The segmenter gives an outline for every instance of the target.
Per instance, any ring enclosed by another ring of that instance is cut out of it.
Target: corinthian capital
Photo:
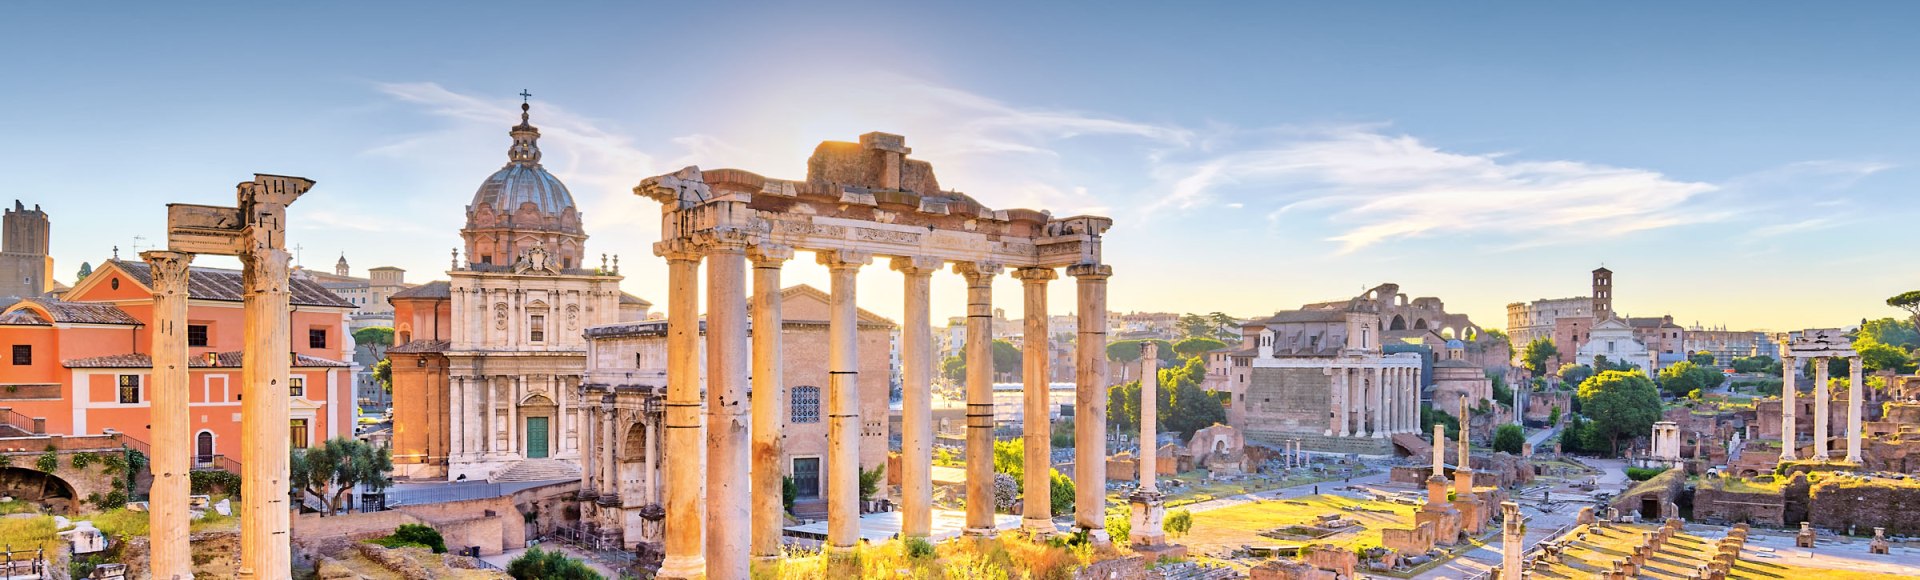
[[[892,257],[891,264],[891,269],[899,271],[908,276],[928,276],[941,269],[945,261],[937,257],[917,256]]]
[[[1025,284],[1044,284],[1047,282],[1058,278],[1058,273],[1054,268],[1038,267],[1023,267],[1015,270],[1013,274],[1014,278],[1022,280]]]
[[[816,252],[816,259],[819,264],[826,266],[831,270],[854,269],[870,264],[874,255],[870,252],[848,250],[824,250]]]
[[[990,285],[993,278],[999,275],[1003,270],[1003,266],[997,263],[987,262],[954,262],[953,267],[954,272],[964,277],[970,285]]]
[[[150,267],[152,288],[156,294],[178,291],[184,292],[187,288],[189,267],[194,255],[190,253],[159,250],[140,252],[141,257]]]

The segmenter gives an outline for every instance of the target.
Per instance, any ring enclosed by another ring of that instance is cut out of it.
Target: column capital
[[[1092,263],[1094,264],[1076,264],[1067,268],[1068,275],[1081,279],[1104,279],[1112,276],[1112,269],[1110,265]]]
[[[680,261],[685,262],[699,262],[703,256],[701,249],[691,240],[687,238],[674,238],[654,243],[653,248],[655,255],[666,259],[670,262]]]
[[[1043,285],[1047,282],[1059,278],[1058,272],[1054,268],[1040,267],[1023,267],[1015,269],[1012,277],[1022,280],[1025,284],[1034,285]]]
[[[955,273],[965,277],[970,285],[987,285],[991,283],[991,279],[1000,274],[1004,268],[1001,264],[989,262],[954,262],[952,268]]]
[[[756,267],[780,267],[782,263],[793,258],[794,254],[793,248],[787,245],[761,242],[750,245],[747,251],[747,256]]]
[[[817,263],[834,271],[845,270],[856,270],[871,263],[873,256],[872,252],[849,250],[821,250],[815,252]]]
[[[731,227],[720,227],[692,233],[693,241],[708,253],[719,252],[744,252],[753,240],[748,231],[743,229]]]
[[[891,258],[890,263],[890,268],[909,276],[928,276],[940,270],[944,265],[944,260],[936,257],[920,256],[902,256]]]
[[[149,264],[153,283],[153,289],[157,292],[175,288],[186,289],[188,269],[195,254],[162,250],[148,250],[140,253],[140,257]]]

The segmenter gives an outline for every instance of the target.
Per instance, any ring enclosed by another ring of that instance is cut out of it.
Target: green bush
[[[583,562],[556,551],[546,551],[535,547],[509,563],[506,570],[509,575],[518,580],[604,580],[601,575],[587,567]]]
[[[1492,446],[1495,451],[1519,455],[1523,450],[1525,439],[1522,429],[1518,425],[1506,424],[1499,426],[1496,430]]]
[[[1648,468],[1628,467],[1626,470],[1627,475],[1631,481],[1645,481],[1665,472],[1668,468]]]
[[[56,451],[49,450],[45,452],[36,459],[35,467],[40,471],[50,473],[58,469],[59,465],[59,457]]]
[[[875,465],[872,470],[860,470],[858,480],[859,492],[861,500],[871,500],[878,492],[885,473],[885,464]]]
[[[788,512],[792,512],[797,496],[797,486],[793,477],[784,475],[782,483],[782,495],[783,509]]]
[[[389,536],[368,540],[368,543],[390,548],[407,547],[421,547],[429,549],[435,553],[446,553],[447,549],[443,538],[436,529],[426,525],[418,524],[402,524]]]
[[[210,495],[219,491],[237,496],[241,488],[240,477],[236,474],[220,469],[191,471],[189,476],[191,493],[198,495]]]
[[[1050,505],[1051,513],[1059,515],[1072,513],[1074,508],[1076,491],[1075,485],[1072,479],[1057,470],[1050,470]]]
[[[1130,535],[1131,525],[1130,520],[1127,516],[1120,515],[1106,517],[1105,528],[1111,541],[1117,544],[1126,542]]]
[[[918,537],[910,537],[904,542],[905,552],[909,558],[917,559],[930,558],[936,556],[936,550],[934,545],[924,538]]]
[[[1191,529],[1192,523],[1192,515],[1190,511],[1186,509],[1180,509],[1172,511],[1168,514],[1164,522],[1163,526],[1163,530],[1175,536],[1183,536]]]
[[[83,470],[99,460],[99,456],[91,452],[82,452],[73,454],[69,458],[69,463],[71,467],[77,470]]]

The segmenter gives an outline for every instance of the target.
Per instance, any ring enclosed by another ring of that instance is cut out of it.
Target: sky
[[[1350,296],[1391,281],[1413,296],[1436,296],[1485,327],[1504,327],[1507,303],[1587,294],[1589,270],[1603,265],[1616,272],[1616,311],[1635,316],[1672,314],[1680,324],[1778,330],[1845,325],[1898,314],[1884,298],[1920,286],[1912,227],[1920,217],[1920,90],[1916,4],[1701,2],[1678,5],[1587,2],[957,3],[338,3],[211,3],[43,3],[11,7],[9,34],[0,37],[0,111],[6,111],[0,195],[50,212],[58,274],[69,284],[79,265],[163,244],[165,203],[233,204],[233,185],[257,172],[308,176],[319,184],[289,210],[290,237],[304,266],[328,270],[342,253],[354,267],[401,266],[412,283],[443,279],[473,190],[503,164],[522,89],[530,91],[546,167],[568,184],[585,218],[589,255],[619,254],[626,291],[665,305],[665,263],[649,250],[658,237],[659,206],[630,192],[641,179],[696,164],[801,180],[814,145],[876,130],[905,135],[914,157],[931,162],[942,184],[993,206],[1110,215],[1111,311],[1226,312],[1244,318]],[[901,278],[878,262],[859,278],[861,306],[898,319]],[[962,315],[964,282],[950,274],[934,279],[934,316]],[[825,287],[826,271],[803,254],[787,267],[787,281]],[[1019,318],[1019,283],[1003,277],[995,301]],[[1070,278],[1051,292],[1054,313],[1073,310]]]

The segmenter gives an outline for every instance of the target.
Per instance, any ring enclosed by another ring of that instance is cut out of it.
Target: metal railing
[[[502,493],[501,483],[452,483],[421,488],[389,488],[385,490],[386,498],[386,505],[389,509],[400,506],[433,504],[476,499],[499,497]]]
[[[241,473],[242,463],[223,455],[216,454],[214,455],[194,455],[192,468],[196,470],[223,470],[237,475]]]
[[[29,435],[45,435],[45,419],[37,420],[8,408],[0,408],[0,423],[13,427]]]

